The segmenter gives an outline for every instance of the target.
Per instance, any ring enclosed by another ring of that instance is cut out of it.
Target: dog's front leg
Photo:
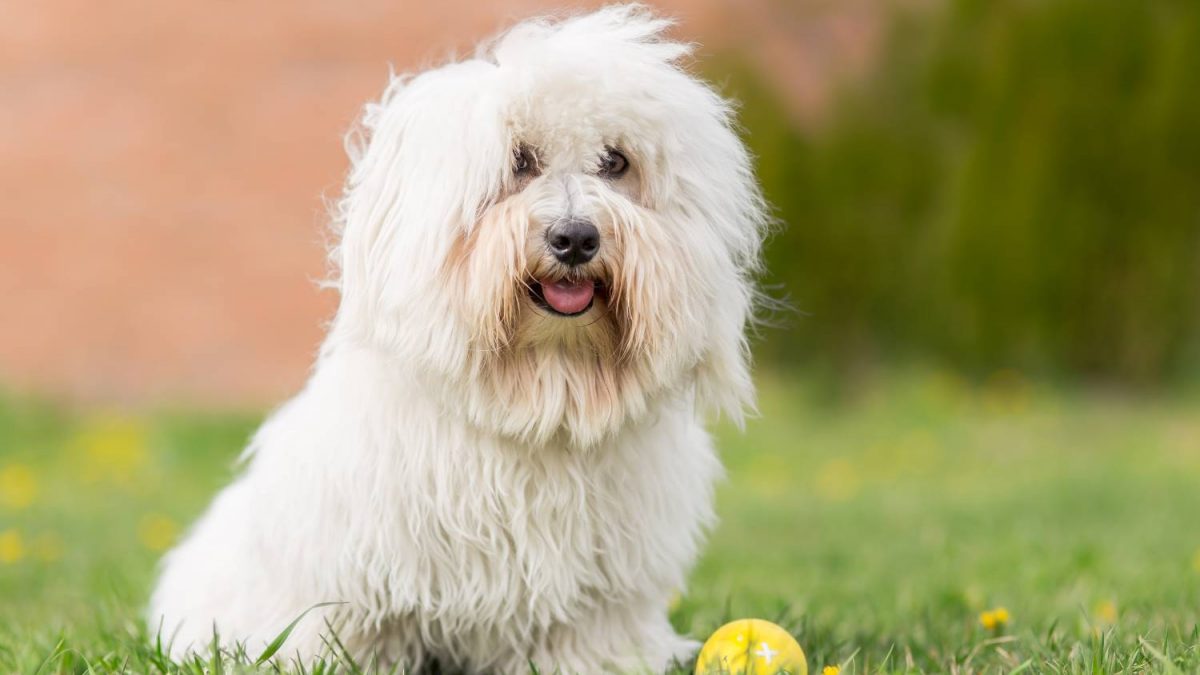
[[[675,662],[686,663],[699,648],[699,643],[677,634],[668,621],[666,606],[604,604],[572,623],[554,625],[528,659],[515,659],[503,668],[505,673],[525,675],[531,672],[531,664],[541,673],[662,673]]]

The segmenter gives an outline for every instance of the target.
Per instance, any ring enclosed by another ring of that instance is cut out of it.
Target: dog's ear
[[[740,427],[748,413],[752,413],[756,410],[755,390],[750,368],[751,357],[746,330],[752,321],[754,290],[748,281],[731,290],[736,297],[725,298],[718,304],[709,320],[708,348],[695,370],[696,402],[701,410],[725,415]]]
[[[688,148],[676,148],[672,155],[684,158],[671,167],[680,179],[672,198],[684,201],[696,228],[704,228],[710,241],[722,252],[706,266],[709,285],[706,350],[696,370],[697,402],[705,409],[726,414],[740,425],[746,413],[754,411],[754,387],[750,372],[750,351],[746,332],[755,326],[755,314],[767,298],[758,291],[757,280],[761,270],[761,247],[773,221],[754,172],[752,158],[738,134],[733,105],[703,84],[691,91],[694,99],[686,114],[692,137],[702,139],[703,153],[690,152]]]
[[[484,204],[494,198],[510,159],[494,66],[479,60],[444,66],[412,78],[394,76],[380,101],[367,106],[358,129],[346,138],[352,166],[334,216],[337,242],[331,253],[342,298],[335,326],[424,360],[457,358],[445,350],[463,342],[443,333],[455,330],[449,306],[454,289],[445,288],[439,271],[458,235],[469,229]],[[422,335],[421,344],[403,345],[400,341]],[[414,323],[428,321],[428,330],[413,330]]]

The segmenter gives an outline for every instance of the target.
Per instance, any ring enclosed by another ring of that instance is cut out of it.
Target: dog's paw
[[[670,668],[678,668],[690,671],[696,657],[702,646],[701,642],[680,636],[673,646],[663,670]]]

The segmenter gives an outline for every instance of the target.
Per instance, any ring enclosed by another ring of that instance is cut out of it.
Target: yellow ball
[[[758,619],[743,619],[727,623],[712,634],[703,646],[697,659],[695,675],[807,675],[808,669],[805,654],[797,642],[786,630],[771,622]]]

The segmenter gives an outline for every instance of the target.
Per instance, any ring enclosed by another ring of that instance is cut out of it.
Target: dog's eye
[[[532,149],[525,145],[521,145],[514,151],[513,166],[513,171],[516,176],[521,177],[535,176],[539,173],[539,168],[536,156]]]
[[[599,175],[606,178],[618,178],[628,171],[629,164],[627,158],[619,151],[613,148],[607,148],[605,154],[601,159]]]

